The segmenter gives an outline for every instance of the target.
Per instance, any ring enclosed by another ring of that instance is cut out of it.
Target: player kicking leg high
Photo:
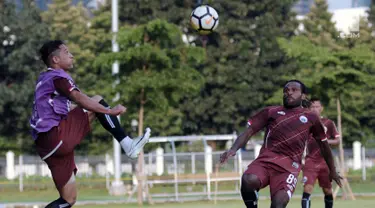
[[[45,207],[50,208],[68,208],[73,206],[76,201],[77,191],[75,180],[75,176],[77,169],[74,160],[74,149],[81,141],[90,130],[90,126],[97,117],[101,125],[114,136],[129,157],[135,159],[149,139],[151,130],[147,127],[143,136],[132,140],[121,127],[116,116],[126,112],[126,108],[120,104],[111,109],[101,96],[95,96],[91,98],[84,94],[77,88],[68,72],[73,68],[73,57],[68,48],[62,41],[58,40],[46,42],[40,49],[41,57],[44,62],[47,66],[48,70],[40,74],[35,89],[33,110],[30,122],[32,129],[32,135],[35,142],[37,151],[40,156],[47,164],[51,171],[52,177],[56,187],[60,194],[60,198],[52,202]],[[78,106],[74,108],[70,101],[75,102]]]
[[[259,155],[248,167],[242,177],[241,194],[246,207],[251,208],[256,208],[258,199],[257,195],[259,190],[269,185],[271,194],[271,208],[282,208],[286,207],[296,187],[298,175],[301,169],[301,161],[306,142],[310,134],[315,138],[322,152],[324,158],[330,170],[330,177],[334,180],[341,186],[340,177],[336,172],[330,148],[327,141],[323,126],[318,116],[307,109],[302,107],[302,102],[305,96],[306,88],[304,84],[297,80],[290,80],[284,85],[283,100],[283,106],[273,106],[267,107],[262,110],[249,119],[248,123],[249,127],[237,138],[232,147],[221,155],[220,160],[222,164],[227,161],[229,157],[234,156],[238,150],[246,144],[251,137],[262,129],[266,129],[264,141]]]
[[[320,187],[322,188],[324,194],[325,208],[332,208],[333,206],[332,186],[330,177],[329,176],[330,171],[323,158],[320,152],[319,147],[317,143],[314,139],[310,137],[308,141],[307,150],[307,154],[305,160],[305,164],[302,170],[303,171],[303,175],[304,191],[301,202],[302,208],[311,208],[311,203],[310,196],[313,190],[316,179],[318,179]],[[333,121],[329,119],[320,116],[323,110],[323,108],[320,99],[312,98],[311,103],[310,110],[315,113],[320,117],[326,133],[328,140],[328,144],[333,145],[338,145],[340,141],[339,138],[339,134]]]

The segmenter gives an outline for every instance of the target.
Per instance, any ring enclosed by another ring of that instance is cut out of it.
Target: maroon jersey
[[[310,137],[310,138],[308,141],[307,150],[306,161],[311,160],[312,160],[315,162],[319,162],[324,160],[324,158],[322,156],[318,145],[314,138]],[[333,121],[329,119],[325,118],[321,118],[321,121],[324,127],[327,137],[327,139],[334,139],[340,136]]]
[[[311,134],[316,140],[326,140],[326,137],[323,126],[318,116],[306,108],[300,108],[288,109],[281,106],[273,106],[265,108],[249,119],[248,124],[253,129],[255,133],[266,127],[264,142],[259,155],[259,159],[276,164],[291,172],[299,171],[303,153],[305,148],[306,142]]]

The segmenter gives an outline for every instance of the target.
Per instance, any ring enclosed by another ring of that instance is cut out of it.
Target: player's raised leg
[[[285,208],[287,205],[291,197],[291,195],[284,189],[282,189],[278,191],[271,197],[271,208]]]
[[[270,168],[269,170],[267,164],[262,161],[258,159],[254,160],[248,167],[248,168],[244,173],[242,177],[241,190],[241,194],[244,202],[247,208],[257,208],[258,206],[258,191],[263,188],[269,185],[270,177]]]
[[[151,132],[151,128],[146,128],[144,134],[140,137],[133,139],[129,137],[121,126],[116,116],[108,115],[109,114],[95,113],[89,112],[89,119],[91,124],[96,117],[104,128],[113,135],[116,140],[118,141],[125,152],[129,157],[134,159],[137,158],[140,152],[145,145],[149,140]],[[97,102],[107,108],[111,108],[101,96],[97,95],[91,98]]]
[[[258,200],[258,192],[261,186],[261,183],[259,179],[256,175],[252,174],[243,174],[241,184],[241,195],[245,204],[247,208],[257,208]]]
[[[297,168],[295,172],[290,172],[283,169],[273,164],[272,166],[274,170],[272,173],[272,177],[270,177],[270,181],[271,201],[271,208],[282,208],[286,207],[292,196],[295,190],[297,184],[299,171]]]

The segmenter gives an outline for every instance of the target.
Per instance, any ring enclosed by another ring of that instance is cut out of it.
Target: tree
[[[42,13],[44,21],[50,25],[49,29],[51,33],[51,39],[60,39],[65,41],[73,55],[75,60],[73,72],[70,72],[81,90],[92,96],[97,94],[101,95],[107,100],[111,100],[111,84],[114,79],[108,72],[111,68],[93,67],[93,61],[101,52],[109,52],[111,49],[111,35],[110,31],[111,25],[111,14],[109,5],[104,6],[98,11],[90,11],[80,3],[74,5],[72,1],[61,0],[57,0],[48,5],[48,10]],[[111,138],[107,132],[101,127],[99,123],[94,123],[91,134],[78,146],[77,151],[81,154],[99,154],[110,149],[110,143],[107,142]]]
[[[60,0],[56,0],[48,6],[48,10],[42,13],[43,20],[49,25],[50,35],[50,39],[60,39],[66,42],[70,50],[75,56],[75,70],[73,76],[77,83],[87,83],[87,86],[92,86],[94,80],[87,74],[94,74],[90,71],[88,71],[95,56],[88,46],[96,39],[95,34],[90,33],[90,21],[89,11],[84,7],[82,3],[76,5],[72,5],[72,1]]]
[[[315,50],[310,52],[312,57],[302,56],[306,59],[298,58],[294,60],[295,56],[289,57],[296,62],[301,69],[297,75],[286,74],[283,78],[288,79],[292,77],[298,77],[305,80],[310,80],[314,77],[318,79],[316,82],[309,82],[317,84],[321,78],[316,74],[322,72],[325,76],[330,76],[326,68],[330,65],[325,62],[336,64],[336,58],[334,62],[327,57],[332,57],[331,53],[340,58],[340,65],[347,69],[353,68],[367,74],[373,74],[371,67],[361,65],[359,59],[367,56],[361,49],[368,52],[371,47],[369,43],[371,40],[365,20],[360,21],[360,38],[342,38],[331,20],[331,15],[327,10],[327,5],[325,0],[316,0],[310,12],[303,21],[304,28],[300,33],[301,37],[306,37],[309,41],[305,39],[297,39],[293,41],[296,45],[298,41],[301,47],[306,42],[315,47],[306,49],[306,51]],[[370,99],[370,97],[362,96],[361,99],[347,99],[342,103],[343,123],[343,133],[345,141],[348,145],[355,140],[363,140],[363,128],[347,128],[350,126],[363,127],[368,126],[361,117],[369,108],[364,106],[364,99]],[[337,116],[337,104],[336,100],[332,100],[336,94],[332,94],[322,93],[313,89],[312,96],[319,96],[325,101],[326,107],[325,113],[328,117],[333,118]],[[268,103],[280,103],[282,94],[279,90],[276,95]],[[354,59],[359,62],[345,62],[344,58],[348,56],[349,51],[354,56],[347,60]],[[295,47],[293,53],[295,55],[303,52],[301,48]],[[291,50],[292,46],[285,48],[288,41],[283,40],[284,50]],[[326,57],[322,56],[316,57],[314,53],[320,53],[326,55]],[[356,96],[356,92],[351,92],[351,96]],[[371,93],[371,88],[366,88]],[[332,83],[330,88],[335,87]],[[356,51],[360,52],[357,54],[353,53]],[[312,73],[317,76],[311,76]],[[320,66],[316,66],[319,62]],[[368,119],[369,114],[366,114]],[[345,56],[341,54],[346,54]]]
[[[294,31],[297,26],[295,15],[291,10],[294,1],[238,1],[213,1],[211,5],[218,11],[220,22],[216,33],[209,35],[206,47],[208,58],[208,62],[202,70],[203,75],[207,77],[205,86],[200,95],[184,102],[184,108],[188,119],[185,125],[185,133],[225,134],[245,128],[246,119],[264,105],[264,101],[269,97],[281,82],[281,74],[291,73],[297,69],[286,61],[284,54],[280,49],[276,41],[276,37],[283,37],[288,38],[294,35]],[[198,45],[205,45],[201,38],[197,38],[195,42]],[[208,2],[203,0],[203,4]]]
[[[33,98],[33,91],[36,79],[42,68],[42,64],[37,53],[45,38],[49,36],[47,26],[42,20],[37,9],[30,1],[23,1],[23,8],[17,11],[14,4],[7,1],[1,1],[0,4],[0,28],[2,31],[0,34],[0,66],[1,70],[0,75],[0,115],[2,119],[0,123],[0,151],[12,150],[26,152],[33,152],[32,145],[32,139],[30,135],[30,129],[28,122],[31,110]]]
[[[365,139],[356,134],[361,134],[361,127],[358,118],[363,107],[362,101],[364,97],[361,91],[367,87],[373,87],[374,77],[368,76],[367,70],[375,67],[375,57],[367,45],[359,45],[349,49],[336,51],[326,46],[317,46],[310,40],[305,37],[297,37],[289,41],[281,38],[280,44],[290,58],[296,59],[304,67],[298,76],[305,80],[311,86],[313,94],[322,98],[323,102],[335,103],[337,107],[337,122],[341,140],[340,145],[340,160],[344,182],[344,191],[343,198],[347,193],[351,194],[352,199],[354,199],[351,189],[345,177],[344,161],[343,142],[342,135],[348,132],[342,126],[342,119],[343,117],[350,126],[347,130],[351,129],[351,137],[346,139],[349,141]]]
[[[135,27],[127,26],[121,29],[118,35],[118,40],[120,48],[120,52],[116,53],[106,53],[101,55],[96,62],[96,66],[109,67],[117,59],[120,64],[120,71],[119,76],[121,85],[117,85],[115,91],[120,92],[121,96],[119,102],[127,104],[129,117],[139,119],[139,133],[143,132],[144,123],[148,126],[153,126],[153,135],[172,135],[181,133],[181,124],[183,117],[182,113],[178,106],[181,99],[188,95],[198,91],[204,81],[202,76],[194,68],[203,63],[205,56],[203,49],[196,47],[190,47],[185,45],[182,40],[182,34],[178,27],[163,20],[155,20],[146,24]]]
[[[315,0],[313,5],[310,11],[302,21],[304,27],[301,34],[307,37],[314,43],[318,45],[327,45],[333,49],[337,49],[341,47],[337,44],[339,44],[342,39],[340,37],[340,33],[335,26],[335,22],[332,22],[332,14],[328,10],[328,5],[326,0]]]

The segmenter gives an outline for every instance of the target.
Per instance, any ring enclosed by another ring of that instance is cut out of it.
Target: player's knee
[[[324,195],[332,195],[333,193],[332,188],[322,188]]]
[[[260,181],[256,175],[250,174],[243,174],[242,179],[242,186],[246,188],[247,189],[254,190],[258,190],[260,187]]]
[[[103,98],[103,97],[99,95],[94,95],[96,96],[91,97],[91,99],[97,102],[101,101]]]
[[[279,190],[271,199],[271,208],[285,208],[287,205],[289,201],[291,196],[284,190]]]
[[[77,198],[77,194],[76,192],[72,192],[64,196],[64,198],[66,201],[67,202],[72,206],[76,203]]]
[[[307,193],[311,194],[313,190],[313,186],[309,184],[308,184],[304,186],[304,192]]]

